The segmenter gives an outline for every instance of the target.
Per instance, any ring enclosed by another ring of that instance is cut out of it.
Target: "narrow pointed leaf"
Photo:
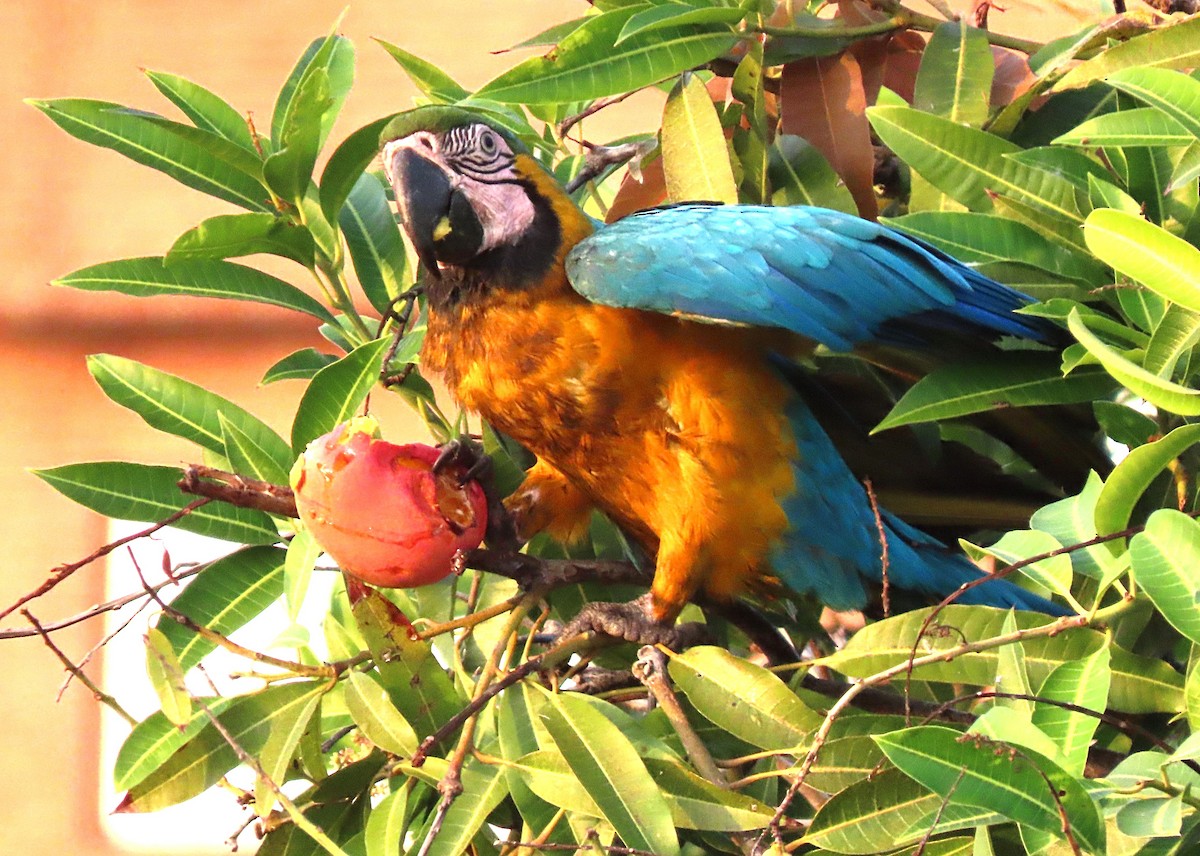
[[[915,649],[917,657],[957,647],[964,642],[974,642],[998,636],[1007,612],[985,607],[950,606],[940,611],[937,624],[955,629],[951,636],[927,635],[916,645],[917,635],[928,616],[929,610],[917,610],[870,625],[856,633],[843,648],[821,662],[850,677],[865,677],[909,661]],[[1166,663],[1111,646],[1112,679],[1108,705],[1129,712],[1156,710],[1177,712],[1182,706],[1183,678]],[[1086,657],[1108,644],[1104,634],[1081,627],[1063,632],[1052,638],[1039,637],[1023,640],[1025,662],[1032,685],[1040,685],[1057,666]],[[981,687],[993,684],[999,657],[994,648],[978,652],[957,654],[952,660],[934,662],[914,668],[913,675],[919,679],[940,682],[961,682]],[[1045,625],[1047,617],[1018,611],[1016,618],[1019,629]]]
[[[298,205],[305,195],[311,180],[322,138],[322,116],[335,105],[328,71],[320,67],[309,70],[294,94],[284,118],[284,125],[278,137],[278,150],[267,158],[263,166],[264,178],[275,193],[281,197]]]
[[[250,267],[215,259],[193,259],[165,265],[163,257],[144,257],[106,262],[81,269],[56,280],[51,284],[91,291],[115,291],[133,296],[184,295],[260,302],[306,313],[326,322],[333,321],[333,316],[319,302],[291,284]]]
[[[289,618],[294,624],[297,620],[314,571],[315,564],[322,552],[321,546],[316,542],[308,528],[301,528],[287,545],[284,574],[284,592]]]
[[[768,177],[772,192],[771,203],[775,205],[806,205],[829,208],[849,213],[857,213],[857,208],[851,195],[826,158],[816,147],[795,134],[777,134],[769,152]]]
[[[1166,619],[1181,633],[1194,642],[1200,642],[1200,612],[1197,608],[1196,592],[1200,589],[1200,523],[1173,509],[1160,509],[1151,514],[1144,531],[1134,536],[1130,543],[1133,570],[1138,583]]]
[[[991,410],[1003,406],[1029,406],[1039,404],[1062,404],[1089,401],[1107,396],[1114,387],[1112,379],[1102,372],[1081,371],[1064,378],[1056,363],[1039,354],[1006,354],[1003,360],[958,361],[933,370],[908,390],[888,415],[873,431],[880,431],[904,425],[950,418]]]
[[[380,153],[380,134],[396,115],[392,114],[381,118],[353,132],[331,154],[321,175],[320,184],[320,204],[326,220],[332,223],[337,222],[343,205],[363,173]]]
[[[794,749],[805,743],[809,733],[820,725],[823,717],[808,707],[773,673],[718,648],[701,645],[671,659],[669,669],[672,678],[696,709],[713,723],[757,747],[772,750]]]
[[[484,764],[474,758],[469,758],[463,768],[461,774],[463,793],[456,798],[446,813],[440,830],[425,856],[458,856],[471,851],[472,842],[484,828],[489,816],[507,795],[503,771],[494,766]],[[424,829],[418,833],[417,840],[424,840],[428,831]],[[492,841],[493,837],[489,831],[487,840]]]
[[[617,40],[617,45],[632,37],[652,30],[690,25],[722,23],[727,24],[736,24],[746,16],[746,11],[738,6],[723,6],[717,5],[697,7],[670,3],[672,4],[653,5],[636,13],[625,23]]]
[[[1105,535],[1121,531],[1130,524],[1132,514],[1139,500],[1155,479],[1180,455],[1200,441],[1200,425],[1194,424],[1178,427],[1159,439],[1131,450],[1108,477],[1096,503],[1095,516],[1097,534]],[[1124,539],[1106,544],[1113,555],[1120,555],[1125,549]]]
[[[149,522],[159,522],[188,505],[196,498],[182,493],[176,484],[183,474],[178,468],[118,462],[96,462],[65,465],[33,472],[41,479],[74,501],[110,518]],[[184,516],[171,525],[191,532],[237,543],[268,544],[279,538],[270,516],[262,512],[214,502],[203,506]]]
[[[889,226],[931,242],[964,263],[979,264],[1007,261],[1019,262],[1084,283],[1097,284],[1108,281],[1107,268],[1083,252],[1074,252],[1051,240],[1037,230],[1015,220],[990,214],[942,211],[938,212],[922,212],[882,220]]]
[[[265,253],[291,259],[308,268],[314,266],[315,246],[312,235],[306,228],[271,214],[260,213],[213,216],[184,233],[173,244],[165,259],[168,266],[180,260],[197,259],[224,259],[261,253]]]
[[[261,437],[249,433],[222,413],[218,413],[224,451],[233,472],[276,485],[287,484],[289,470],[294,460],[289,446],[280,440],[281,445],[276,443],[277,435],[264,443]]]
[[[177,726],[185,726],[191,718],[192,710],[191,698],[184,683],[184,674],[175,651],[167,637],[159,630],[150,627],[146,635],[146,669],[151,684],[158,698],[162,712],[168,721]]]
[[[194,706],[188,721],[183,727],[169,721],[160,709],[135,725],[119,749],[113,771],[113,785],[116,791],[127,790],[136,785],[157,769],[178,750],[209,724],[210,720],[203,710]],[[200,699],[214,714],[219,714],[238,699],[214,697]]]
[[[259,764],[271,782],[277,786],[286,781],[287,774],[304,734],[313,724],[322,698],[329,689],[328,685],[319,685],[314,687],[298,700],[294,708],[294,715],[273,720],[267,741],[258,755]],[[274,793],[265,780],[259,776],[255,788],[255,811],[261,817],[267,817],[275,807]],[[316,725],[319,730],[320,724],[317,720]]]
[[[281,597],[285,551],[276,547],[258,546],[243,549],[210,563],[171,602],[172,607],[199,625],[226,636],[248,623]],[[160,619],[158,626],[177,651],[181,667],[185,672],[201,661],[217,645],[171,619]]]
[[[1078,662],[1064,663],[1051,672],[1036,693],[1039,698],[1075,706],[1086,711],[1104,712],[1111,680],[1109,649],[1102,648]],[[1075,775],[1082,775],[1086,764],[1089,747],[1099,722],[1098,717],[1064,707],[1039,701],[1035,706],[1032,722],[1058,746],[1062,756],[1068,764],[1067,771]]]
[[[1092,853],[1106,852],[1104,831],[1096,806],[1078,780],[1030,750],[1024,748],[1015,756],[995,750],[996,746],[965,739],[961,733],[941,726],[922,726],[875,737],[891,761],[924,786],[956,802],[999,811],[1014,820],[1050,832],[1061,832],[1062,821],[1051,793],[1052,787],[1070,822],[1072,832],[1083,848]]]
[[[115,402],[135,412],[154,428],[190,440],[221,455],[226,451],[221,422],[222,418],[234,425],[273,460],[283,463],[291,459],[287,444],[266,424],[230,401],[186,380],[132,360],[108,354],[88,356],[88,368],[101,389]]]
[[[938,25],[924,51],[916,80],[913,105],[917,109],[944,117],[957,123],[980,128],[987,118],[995,64],[987,37],[983,30],[955,21]]]
[[[407,789],[399,789],[393,791],[374,807],[367,822],[365,837],[366,856],[389,856],[401,852],[402,838],[406,824],[408,810]]]
[[[411,284],[414,273],[408,265],[404,243],[391,210],[382,184],[373,175],[364,173],[355,185],[340,212],[339,223],[349,249],[360,286],[373,307],[382,314],[387,311],[392,300]]]
[[[1068,327],[1076,338],[1101,364],[1110,375],[1129,389],[1159,407],[1174,413],[1186,416],[1200,415],[1200,392],[1163,379],[1134,363],[1109,346],[1087,328],[1077,310],[1073,310],[1068,319]]]
[[[281,359],[269,368],[263,377],[261,383],[267,384],[282,380],[293,379],[310,379],[321,369],[337,361],[336,356],[319,352],[313,348],[303,348]]]
[[[1160,110],[1148,107],[1103,114],[1091,118],[1053,140],[1054,144],[1084,146],[1168,146],[1187,145],[1195,139],[1178,121]]]
[[[123,812],[149,812],[179,803],[206,790],[239,763],[234,750],[213,725],[208,723],[193,737],[148,776],[131,788],[119,810]],[[231,736],[247,753],[258,754],[267,743],[273,728],[292,721],[301,714],[308,701],[314,682],[303,681],[273,686],[259,693],[235,700],[218,718]]]
[[[582,700],[570,694],[553,694],[545,711],[545,725],[573,771],[627,846],[660,854],[678,853],[679,844],[668,806],[645,765],[629,742],[612,723]]]
[[[203,87],[178,75],[146,69],[146,74],[156,88],[173,103],[199,128],[219,135],[251,151],[256,151],[246,117],[214,93]]]
[[[418,738],[411,726],[390,701],[386,692],[376,681],[364,674],[351,671],[344,683],[346,703],[352,717],[369,740],[384,751],[403,757],[409,757],[417,750]]]
[[[395,45],[375,37],[376,42],[397,62],[422,93],[436,103],[455,103],[467,98],[471,94],[437,66],[410,53]]]
[[[1090,214],[1084,225],[1084,235],[1088,246],[1096,256],[1127,276],[1140,282],[1163,297],[1194,311],[1200,311],[1200,250],[1178,237],[1136,215],[1110,209],[1098,209]]]
[[[271,127],[273,141],[277,149],[284,146],[283,138],[289,121],[289,113],[294,113],[308,78],[320,71],[327,75],[329,100],[319,117],[318,149],[325,142],[353,82],[355,59],[354,45],[350,40],[333,32],[326,38],[314,40],[304,52],[282,87],[274,108]]]
[[[505,103],[567,103],[607,96],[640,88],[704,64],[731,48],[737,39],[729,25],[700,25],[661,28],[638,34],[616,46],[617,38],[631,14],[626,8],[591,17],[567,36],[547,55],[526,60],[488,83],[475,96]]]
[[[876,132],[892,150],[937,187],[973,211],[986,213],[993,208],[989,193],[1009,195],[1069,221],[1083,221],[1073,187],[1067,180],[1006,157],[1022,150],[1016,144],[982,131],[955,124],[949,120],[905,107],[889,106],[868,108],[867,113]]]
[[[662,148],[663,164],[669,200],[673,202],[702,200],[729,203],[737,203],[737,190],[729,158],[727,144],[712,100],[700,78],[686,73],[671,91],[664,110],[662,132]]]
[[[1078,65],[1060,79],[1054,88],[1060,90],[1081,87],[1122,70],[1138,66],[1150,66],[1185,69],[1200,66],[1200,18],[1191,17],[1110,47],[1097,56]]]
[[[385,338],[361,345],[349,354],[317,372],[302,397],[294,420],[291,434],[293,453],[300,454],[311,440],[330,431],[355,413],[379,378],[384,352],[390,342]]]
[[[124,107],[120,104],[84,99],[61,99],[29,102],[71,135],[89,143],[114,150],[139,163],[161,171],[185,185],[251,210],[268,210],[268,194],[261,181],[261,162],[255,154],[215,133]]]

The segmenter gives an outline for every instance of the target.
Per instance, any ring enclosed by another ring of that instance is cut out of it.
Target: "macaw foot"
[[[633,601],[626,603],[592,602],[583,607],[574,619],[563,628],[559,638],[565,639],[590,631],[616,639],[644,645],[663,645],[675,651],[680,651],[709,640],[708,630],[704,624],[694,622],[671,626],[655,621],[649,613],[650,598],[648,594]]]
[[[461,467],[463,471],[459,481],[460,485],[472,480],[477,481],[482,488],[487,502],[488,518],[484,539],[490,548],[506,552],[517,552],[521,543],[517,536],[515,523],[496,490],[493,474],[494,465],[491,457],[484,452],[481,445],[468,437],[462,436],[439,446],[439,455],[432,466],[433,472],[438,473],[450,467]]]

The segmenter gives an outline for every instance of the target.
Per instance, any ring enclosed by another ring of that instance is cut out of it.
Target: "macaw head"
[[[434,104],[400,114],[383,131],[382,161],[385,173],[393,188],[404,228],[430,275],[439,277],[441,265],[502,271],[523,277],[540,276],[556,259],[560,262],[565,253],[563,237],[565,220],[586,219],[566,194],[516,137],[493,121],[464,109]]]

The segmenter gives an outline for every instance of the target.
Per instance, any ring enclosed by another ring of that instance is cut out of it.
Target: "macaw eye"
[[[489,130],[485,130],[480,136],[479,141],[480,148],[483,154],[490,156],[496,154],[498,147],[498,142],[495,133]]]

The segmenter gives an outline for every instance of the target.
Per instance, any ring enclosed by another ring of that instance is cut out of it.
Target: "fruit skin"
[[[374,420],[355,419],[312,441],[293,467],[291,480],[300,517],[325,552],[347,573],[370,584],[387,587],[413,587],[436,582],[451,573],[455,553],[478,547],[485,532],[487,515],[485,493],[476,481],[459,486],[462,468],[450,467],[436,474],[431,471],[440,451],[425,444],[397,445],[374,437]]]

